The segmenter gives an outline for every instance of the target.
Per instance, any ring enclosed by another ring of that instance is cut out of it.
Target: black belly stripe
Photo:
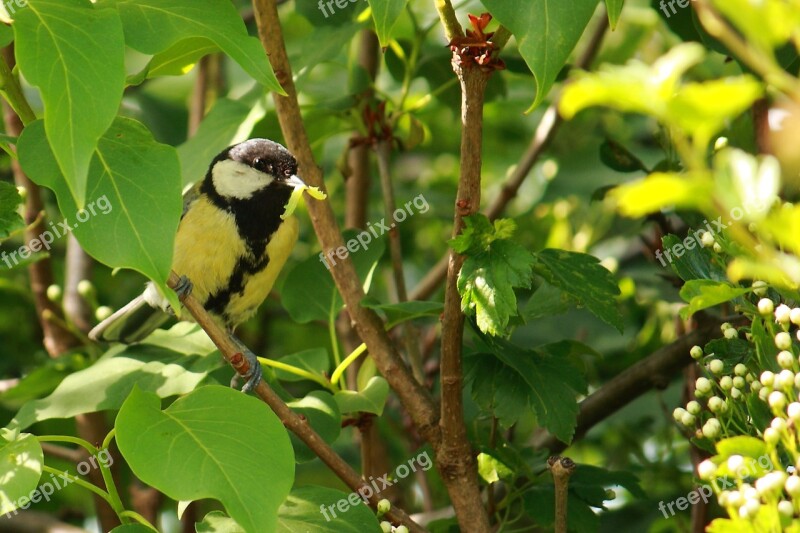
[[[265,269],[269,261],[269,255],[264,252],[260,260],[254,261],[252,257],[246,256],[240,257],[226,285],[219,290],[208,297],[203,307],[209,312],[224,318],[226,323],[230,322],[230,315],[225,311],[232,298],[237,294],[242,295],[245,290],[246,278]]]

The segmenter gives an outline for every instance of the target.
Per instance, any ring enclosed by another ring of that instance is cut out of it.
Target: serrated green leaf
[[[74,199],[67,189],[48,146],[42,121],[33,122],[26,127],[18,143],[21,165],[33,181],[54,191],[70,228],[86,251],[104,264],[116,268],[131,268],[154,280],[175,306],[179,306],[173,291],[167,288],[166,281],[171,267],[174,239],[182,209],[179,162],[174,148],[156,142],[149,131],[140,123],[128,118],[119,117],[99,141],[89,169],[86,210],[80,215]]]
[[[672,234],[665,235],[662,239],[662,247],[664,252],[656,254],[656,259],[665,267],[668,263],[671,268],[682,280],[687,281],[694,279],[709,279],[720,281],[726,279],[724,270],[714,259],[710,251],[703,246],[699,238],[699,231],[694,232],[690,229],[686,238],[682,241]],[[666,251],[670,251],[670,256],[666,255]],[[682,248],[675,248],[678,244]],[[676,251],[680,252],[679,256]]]
[[[0,239],[7,237],[13,232],[25,227],[21,216],[19,215],[18,208],[22,201],[17,189],[13,184],[5,182],[0,182]]]
[[[521,316],[527,321],[550,316],[556,316],[565,313],[578,305],[577,300],[557,287],[546,282],[542,282],[530,298],[521,311]]]
[[[225,0],[207,0],[201,3],[191,0],[108,0],[118,7],[125,32],[125,42],[131,47],[144,53],[153,55],[166,50],[178,42],[193,37],[202,37],[214,42],[224,52],[237,62],[247,73],[270,90],[283,94],[283,90],[276,78],[260,42],[257,38],[249,36],[243,21],[233,4]]]
[[[26,505],[21,499],[26,498],[36,489],[42,473],[42,467],[44,463],[42,447],[36,437],[30,434],[20,434],[16,440],[10,442],[0,439],[0,514],[5,514],[16,510],[19,504]]]
[[[612,31],[616,29],[624,4],[624,0],[605,0],[608,18]]]
[[[193,324],[178,324],[168,331],[157,331],[143,343],[129,346],[118,345],[112,348],[93,365],[66,377],[48,397],[24,404],[8,426],[24,429],[36,422],[54,418],[69,418],[78,414],[119,408],[135,385],[145,390],[154,392],[162,398],[190,392],[214,369],[222,365],[213,347],[189,355],[186,351],[209,342],[204,332]],[[173,338],[168,342],[183,345],[183,352],[149,344],[153,338],[166,342],[165,338]]]
[[[546,96],[592,17],[597,5],[597,0],[575,0],[567,2],[560,0],[482,0],[483,4],[493,16],[515,36],[519,51],[535,77],[536,85],[535,99],[529,111],[538,106]]]
[[[389,391],[389,386],[387,381],[381,376],[374,376],[368,382],[363,389],[356,391],[347,390],[335,392],[334,397],[342,413],[368,412],[379,416],[382,415],[383,411]]]
[[[586,254],[553,249],[545,249],[536,254],[537,262],[534,266],[536,273],[542,276],[545,280],[573,297],[596,316],[621,332],[623,328],[622,316],[616,304],[616,298],[620,293],[618,286],[612,273],[602,266],[596,257]]]
[[[324,487],[309,485],[293,490],[279,509],[278,526],[274,533],[361,533],[380,530],[377,518],[368,506],[364,504],[360,497],[349,502],[352,493],[348,494],[341,491]],[[337,506],[339,501],[347,501],[346,512],[342,512]],[[324,505],[326,511],[321,511]],[[352,501],[358,502],[353,506]]]
[[[408,2],[408,0],[369,0],[376,31],[381,47],[387,48],[392,37],[392,31],[398,19]]]
[[[464,360],[465,370],[465,381],[470,385],[471,395],[474,401],[484,410],[496,417],[501,425],[506,428],[510,427],[531,410],[532,401],[530,388],[521,375],[513,369],[492,355],[487,353],[466,356]]]
[[[276,415],[259,400],[227,387],[206,385],[179,399],[162,412],[158,396],[135,388],[121,408],[116,421],[116,439],[121,453],[138,478],[174,499],[187,501],[209,498],[219,499],[231,517],[247,531],[275,531],[278,509],[289,493],[294,479],[293,453],[287,431]],[[269,483],[264,483],[265,475],[269,476]]]
[[[123,30],[117,10],[95,6],[88,0],[28,0],[26,8],[18,12],[14,25],[16,54],[20,69],[27,81],[40,89],[44,106],[44,124],[50,146],[76,206],[83,207],[86,199],[90,161],[100,138],[113,122],[121,102],[125,80]]]
[[[724,281],[702,280],[699,279],[686,282],[680,291],[680,297],[690,305],[680,310],[680,315],[684,320],[691,316],[696,312],[734,299],[750,292],[750,288],[745,288],[735,287],[729,283]]]
[[[304,397],[287,403],[292,410],[306,418],[311,426],[326,443],[333,443],[338,437],[341,430],[341,414],[333,395],[325,391],[315,390]],[[291,440],[295,452],[294,458],[298,463],[314,460],[318,456],[312,451],[295,435],[291,434]]]
[[[496,358],[522,378],[529,388],[525,393],[537,417],[539,425],[544,427],[563,442],[569,443],[573,436],[577,418],[578,409],[576,394],[586,392],[586,381],[578,370],[571,365],[568,359],[543,352],[523,349],[505,340],[495,337],[483,336],[483,340]],[[525,397],[518,395],[517,399]]]

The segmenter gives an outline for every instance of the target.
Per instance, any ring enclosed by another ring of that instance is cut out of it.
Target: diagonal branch
[[[360,303],[364,296],[362,285],[349,257],[330,269],[335,283],[344,300],[352,322],[366,345],[378,368],[403,403],[421,434],[433,445],[439,442],[438,414],[433,400],[427,390],[416,381],[385,331],[383,322],[374,311],[362,307]],[[287,146],[298,160],[302,176],[310,185],[324,188],[322,172],[313,155],[300,111],[275,0],[254,0],[256,19],[260,37],[278,79],[287,95],[274,95],[275,107]],[[318,238],[325,253],[344,247],[344,242],[330,202],[309,202],[308,210]]]
[[[368,486],[354,469],[347,463],[324,441],[309,424],[307,420],[291,410],[262,379],[254,389],[254,393],[269,406],[287,428],[301,439],[347,486],[356,492]],[[249,363],[229,334],[224,331],[193,296],[189,295],[182,298],[182,303],[186,309],[209,336],[227,361],[241,376],[246,378],[249,368]],[[401,524],[418,533],[425,531],[402,510],[394,506],[384,515],[395,524]],[[168,280],[168,286],[173,289],[179,284],[179,277],[172,271]],[[376,508],[380,497],[375,493],[369,499],[371,507]]]

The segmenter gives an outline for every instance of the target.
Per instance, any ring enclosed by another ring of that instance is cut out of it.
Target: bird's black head
[[[290,152],[281,145],[271,140],[256,138],[231,146],[219,154],[212,163],[206,179],[220,197],[229,200],[249,200],[269,187],[293,189],[304,184],[297,176],[297,162]]]

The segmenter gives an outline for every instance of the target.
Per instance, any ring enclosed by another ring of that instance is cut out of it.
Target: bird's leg
[[[262,379],[262,369],[256,355],[231,331],[229,331],[230,338],[233,340],[249,364],[249,370],[245,376],[246,380],[241,390],[246,393],[254,389]],[[237,372],[231,380],[231,387],[237,388],[239,375]]]
[[[177,284],[174,289],[173,289],[181,301],[192,292],[193,286],[192,282],[188,278],[187,276],[180,276],[179,280]]]

